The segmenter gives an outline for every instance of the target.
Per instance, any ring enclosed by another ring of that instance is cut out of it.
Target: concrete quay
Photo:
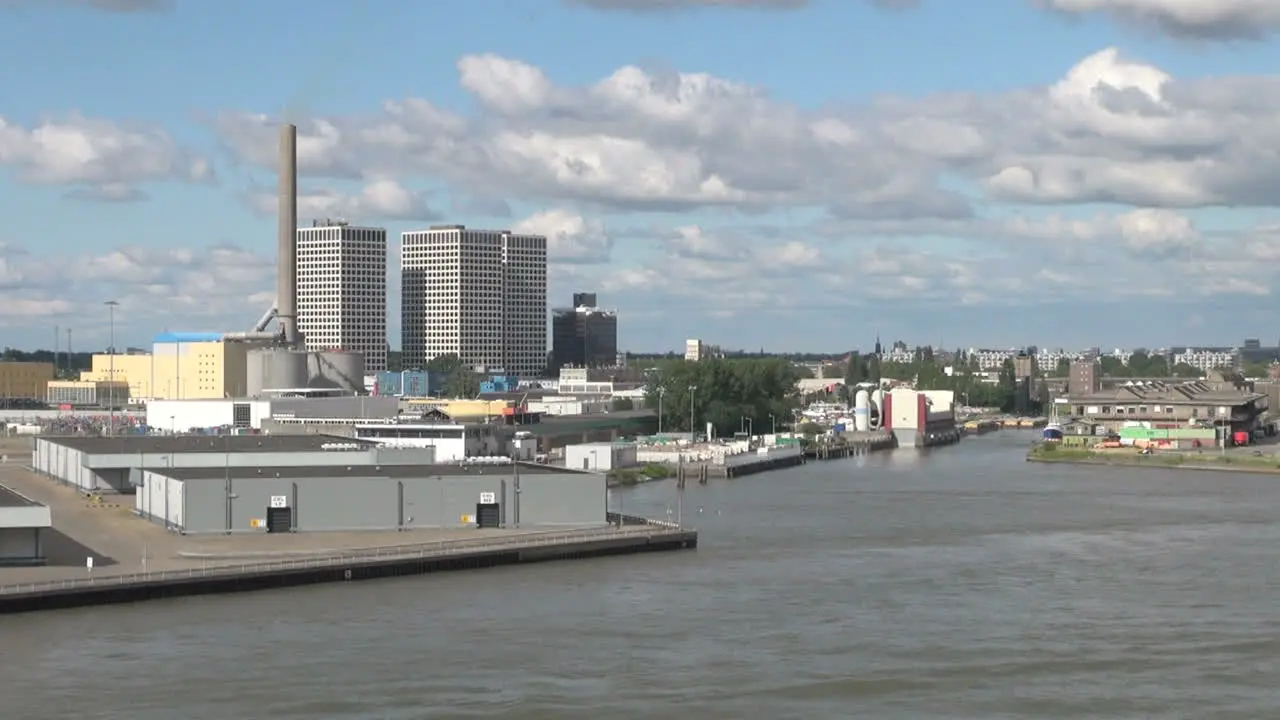
[[[608,514],[609,525],[584,528],[433,529],[233,535],[179,535],[135,516],[132,496],[105,496],[100,502],[30,471],[21,455],[11,454],[0,468],[0,482],[51,508],[54,527],[44,534],[45,566],[0,568],[0,612],[19,612],[212,593],[236,592],[294,585],[366,579],[561,559],[569,559],[697,547],[697,532],[663,522]]]
[[[825,460],[838,459],[869,454],[870,452],[891,449],[897,447],[896,438],[890,433],[885,431],[852,432],[842,437],[840,441],[813,444],[804,452],[807,460]]]
[[[528,533],[469,540],[444,540],[428,543],[357,549],[337,554],[308,555],[253,562],[231,562],[226,559],[205,560],[200,567],[133,573],[86,573],[77,578],[0,585],[0,612],[5,614],[133,602],[198,595],[243,592],[324,583],[347,582],[530,563],[697,548],[697,532],[656,521],[627,517],[621,524],[604,528],[556,533]]]

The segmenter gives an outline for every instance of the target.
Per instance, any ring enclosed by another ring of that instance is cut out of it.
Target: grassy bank
[[[1280,457],[1268,454],[1259,456],[1236,453],[1223,454],[1212,450],[1197,452],[1158,451],[1150,455],[1142,455],[1131,449],[1116,449],[1096,450],[1067,447],[1054,444],[1037,443],[1028,453],[1027,460],[1034,462],[1105,465],[1197,470],[1211,470],[1268,473],[1280,473]]]
[[[630,486],[648,482],[666,479],[673,476],[674,472],[670,467],[660,464],[650,464],[640,467],[614,470],[607,473],[607,483],[609,487]]]

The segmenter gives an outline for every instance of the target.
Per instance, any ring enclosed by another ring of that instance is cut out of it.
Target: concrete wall
[[[138,487],[135,497],[135,509],[141,515],[169,528],[181,529],[185,521],[184,490],[183,484],[160,473],[136,471],[134,474]]]
[[[511,527],[567,526],[584,527],[605,525],[605,477],[598,474],[539,474],[520,477],[520,492],[516,493],[516,481],[509,472],[398,479],[373,477],[355,478],[270,478],[172,480],[156,473],[145,473],[145,485],[136,504],[140,514],[162,524],[167,514],[171,527],[189,534],[228,532],[228,509],[231,533],[265,532],[266,512],[273,496],[283,496],[293,511],[295,531],[324,531],[472,527],[481,493],[492,492],[502,507],[503,523]]]
[[[748,466],[783,458],[796,457],[802,454],[803,450],[798,446],[775,446],[759,448],[755,451],[723,456],[715,463],[730,467],[737,467]]]
[[[0,528],[0,566],[11,565],[27,565],[32,564],[43,557],[41,530],[37,528],[27,528]]]
[[[357,396],[351,397],[301,398],[273,398],[270,403],[270,418],[327,419],[395,419],[399,412],[398,399],[394,397],[372,396]]]
[[[51,508],[43,505],[26,505],[17,507],[0,507],[0,529],[11,528],[44,528],[52,526]]]
[[[85,455],[79,451],[43,438],[36,438],[32,458],[32,467],[37,472],[84,491],[102,490],[109,491],[113,489],[107,480],[84,466]]]
[[[87,455],[86,464],[99,471],[114,468],[123,469],[143,467],[208,468],[231,467],[302,467],[404,465],[432,464],[436,459],[432,448],[405,449],[401,448],[378,448],[369,450],[347,451],[262,452],[159,453],[140,453],[113,455]]]
[[[567,475],[528,475],[520,478],[518,498],[519,523],[521,527],[546,526],[573,526],[582,525],[585,518],[598,518],[602,521],[605,516],[607,491],[604,474],[593,474]]]
[[[638,463],[637,447],[631,444],[609,443],[589,443],[565,446],[565,466],[571,469],[606,472],[622,468],[631,467]]]

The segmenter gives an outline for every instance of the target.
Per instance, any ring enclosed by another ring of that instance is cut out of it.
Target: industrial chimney
[[[276,313],[285,344],[290,347],[300,347],[302,343],[297,324],[297,157],[296,151],[297,129],[295,125],[286,123],[282,126],[279,143],[278,216],[278,264]]]

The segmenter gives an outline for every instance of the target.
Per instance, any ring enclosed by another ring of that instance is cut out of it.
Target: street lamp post
[[[769,415],[771,422],[771,434],[776,436],[777,432],[776,423],[776,417],[773,413]]]
[[[753,418],[749,417],[744,417],[747,429],[748,437],[754,437],[754,423]]]
[[[114,320],[115,308],[120,304],[114,300],[109,300],[103,304],[109,308],[109,378],[108,389],[110,400],[108,434],[114,435],[115,429],[116,390],[114,368],[115,343],[114,336]]]
[[[665,395],[665,386],[663,386],[658,389],[658,416],[657,421],[658,427],[657,431],[660,436],[663,431],[663,399]]]
[[[691,442],[695,434],[694,418],[695,412],[694,406],[697,388],[697,385],[690,385],[689,388],[690,398],[689,419]]]

